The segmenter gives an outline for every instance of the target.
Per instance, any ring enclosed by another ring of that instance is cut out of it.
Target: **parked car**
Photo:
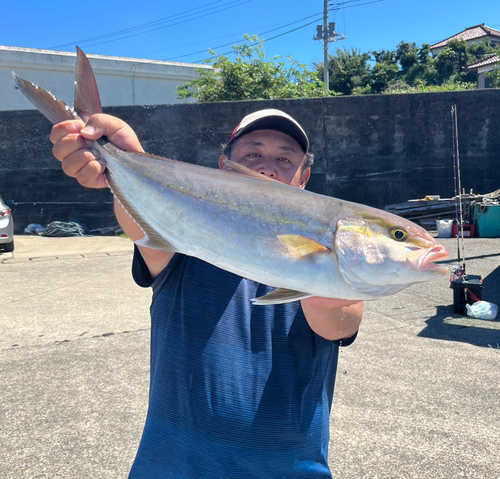
[[[14,251],[14,224],[12,215],[11,210],[7,204],[3,200],[0,195],[0,252],[10,252]]]

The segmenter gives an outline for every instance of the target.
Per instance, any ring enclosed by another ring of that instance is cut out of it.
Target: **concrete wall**
[[[340,97],[301,100],[263,101],[124,107],[110,107],[106,111],[122,118],[134,127],[147,152],[180,160],[215,167],[220,153],[219,145],[228,139],[233,129],[245,114],[263,108],[275,107],[286,111],[299,121],[309,135],[316,160],[308,190],[382,208],[386,205],[431,195],[450,197],[454,195],[451,106],[456,104],[458,109],[461,171],[463,187],[479,193],[487,193],[500,188],[500,125],[498,112],[500,89],[458,92]],[[31,222],[44,225],[53,220],[67,220],[73,216],[93,228],[114,224],[109,192],[84,189],[61,172],[59,163],[51,156],[51,145],[48,139],[51,126],[40,113],[29,111],[0,112],[0,193],[4,198],[16,200],[14,213],[18,230]]]
[[[180,100],[176,97],[177,87],[198,77],[197,68],[209,69],[213,68],[207,65],[94,55],[88,55],[95,73],[103,106],[134,105],[143,105],[192,102],[192,100]],[[0,46],[0,110],[10,110],[33,109],[32,105],[14,89],[11,73],[13,71],[19,76],[52,92],[55,96],[69,104],[73,104],[74,92],[74,77],[76,53],[14,47]]]

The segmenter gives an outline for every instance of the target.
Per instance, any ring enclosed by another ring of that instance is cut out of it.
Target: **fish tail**
[[[92,68],[88,59],[81,49],[77,47],[77,59],[75,75],[75,99],[74,106],[70,107],[62,101],[56,98],[53,94],[42,88],[17,76],[13,71],[12,74],[16,86],[35,107],[47,118],[54,124],[69,120],[81,119],[86,123],[91,115],[102,112],[102,108],[96,81]]]
[[[53,94],[42,88],[17,76],[14,72],[11,72],[16,86],[35,107],[50,121],[55,124],[68,120],[74,120],[79,118],[73,109],[63,102],[55,97]]]
[[[102,108],[98,89],[94,73],[89,60],[83,51],[78,47],[76,47],[77,53],[77,60],[75,70],[75,92],[74,109],[81,119],[86,123],[90,117],[94,114],[102,112]]]

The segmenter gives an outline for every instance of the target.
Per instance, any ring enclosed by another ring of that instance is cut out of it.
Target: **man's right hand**
[[[140,143],[135,133],[128,124],[115,117],[103,114],[96,114],[91,117],[86,125],[80,120],[62,122],[54,126],[49,139],[54,144],[53,154],[62,164],[63,171],[69,176],[76,178],[81,185],[91,188],[103,188],[108,186],[104,174],[107,165],[101,160],[97,159],[90,149],[91,141],[106,136],[114,145],[123,150],[144,152]],[[172,257],[173,253],[161,250],[156,250],[138,246],[153,278],[165,268]],[[115,213],[118,221],[123,230],[131,240],[135,241],[144,238],[144,233],[136,223],[119,203],[115,200]]]
[[[128,124],[113,116],[102,114],[96,114],[89,119],[86,125],[80,120],[68,121],[57,124],[53,127],[49,140],[54,144],[53,151],[54,156],[61,162],[63,171],[69,176],[76,178],[81,185],[91,188],[103,188],[107,186],[104,174],[107,165],[101,160],[97,159],[90,149],[91,141],[105,136],[116,146],[124,150],[144,152],[136,134]]]

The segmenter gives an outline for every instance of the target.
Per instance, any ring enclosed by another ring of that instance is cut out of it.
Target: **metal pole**
[[[324,18],[323,31],[324,53],[324,82],[326,91],[329,91],[329,87],[328,54],[328,46],[329,42],[328,33],[328,0],[324,0]]]

